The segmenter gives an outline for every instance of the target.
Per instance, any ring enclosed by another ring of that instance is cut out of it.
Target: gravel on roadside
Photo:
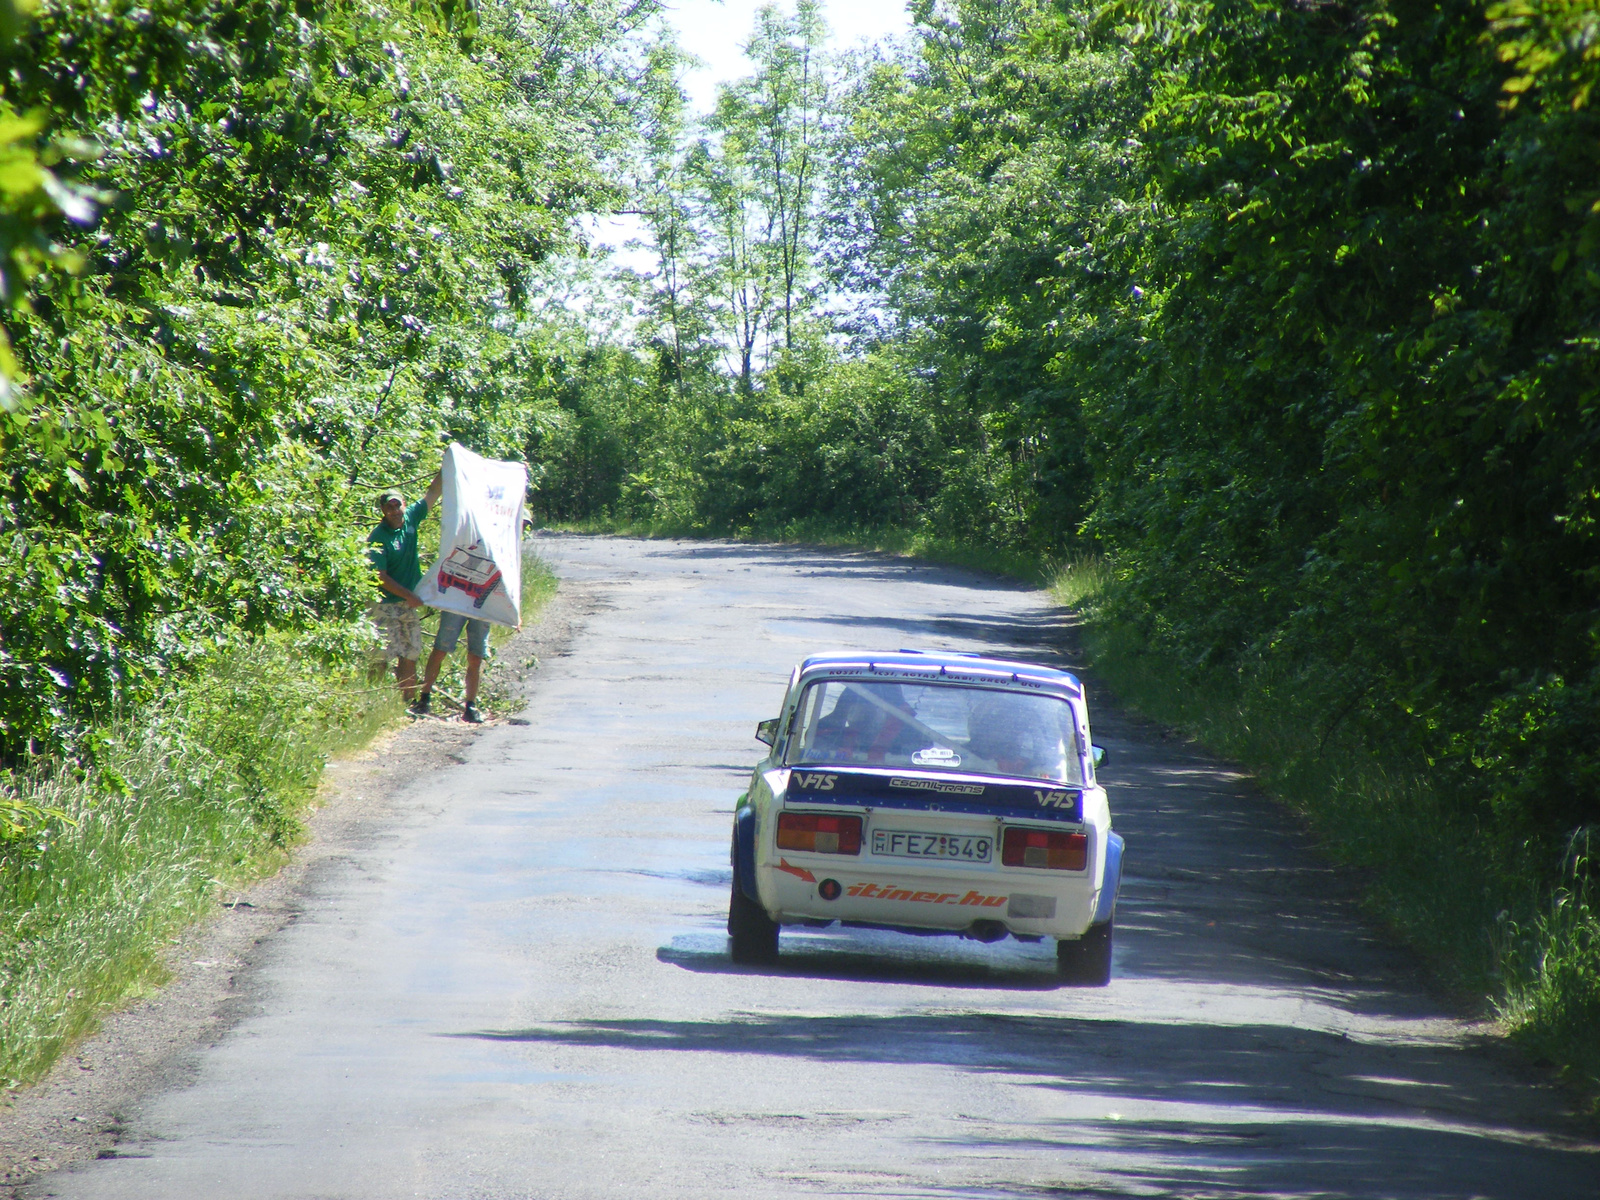
[[[383,733],[357,755],[328,764],[302,841],[282,870],[242,890],[221,895],[214,915],[189,928],[173,945],[166,960],[172,976],[167,985],[104,1019],[100,1029],[63,1055],[47,1079],[0,1101],[0,1197],[12,1198],[33,1178],[90,1158],[115,1156],[128,1109],[149,1093],[181,1086],[193,1069],[194,1050],[215,1041],[252,1009],[248,973],[262,943],[299,917],[301,886],[318,866],[378,834],[397,796],[420,776],[456,760],[486,727],[517,718],[514,713],[475,726],[452,720],[426,719]],[[589,605],[585,589],[563,586],[528,627],[497,649],[495,693],[519,696],[534,683],[539,660],[563,654]]]

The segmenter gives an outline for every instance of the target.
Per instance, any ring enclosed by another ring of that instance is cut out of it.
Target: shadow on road
[[[1040,964],[989,964],[921,958],[891,957],[869,951],[796,949],[786,946],[776,963],[760,965],[735,964],[724,949],[669,946],[657,949],[656,960],[698,973],[810,978],[840,981],[896,983],[943,987],[1030,991],[1051,991],[1063,986],[1052,961]]]
[[[884,649],[897,649],[908,641],[914,650],[916,640],[932,636],[971,645],[1003,648],[1018,659],[1061,667],[1065,656],[1059,648],[1074,624],[1064,612],[1042,614],[1020,614],[1013,617],[982,617],[953,613],[934,614],[918,619],[887,616],[805,616],[784,618],[774,623],[795,628],[837,626],[885,631],[893,636],[885,640]]]
[[[1255,1024],[1155,1023],[1075,1017],[933,1013],[929,1014],[773,1017],[713,1021],[599,1020],[445,1035],[489,1041],[606,1048],[651,1053],[698,1053],[949,1068],[1010,1076],[1027,1085],[1087,1098],[1093,1111],[1071,1122],[1018,1120],[1019,1137],[996,1136],[997,1122],[942,1142],[974,1152],[1043,1149],[1060,1152],[1064,1164],[1082,1157],[1103,1173],[1126,1181],[1127,1191],[1071,1191],[1075,1195],[1257,1195],[1338,1197],[1412,1195],[1446,1198],[1592,1195],[1597,1164],[1593,1149],[1525,1135],[1503,1125],[1514,1106],[1514,1083],[1462,1067],[1471,1050],[1450,1044],[1357,1043],[1338,1033]],[[1192,1120],[1171,1117],[1191,1105]]]
[[[1101,714],[1094,736],[1110,750],[1109,766],[1101,774],[1112,800],[1115,825],[1128,845],[1117,915],[1120,974],[1141,978],[1317,994],[1322,1001],[1351,1012],[1401,1017],[1444,1016],[1447,1010],[1427,991],[1414,956],[1380,935],[1362,911],[1355,880],[1320,854],[1314,836],[1289,812],[1269,800],[1246,775],[1179,745],[1157,745],[1139,740],[1115,714]]]
[[[805,577],[835,577],[855,580],[901,582],[913,579],[923,583],[943,583],[971,590],[991,592],[1018,592],[1036,590],[1036,586],[1021,581],[910,559],[902,559],[885,552],[781,545],[712,542],[708,543],[676,543],[646,552],[642,557],[756,568],[786,568]]]
[[[1297,1117],[1285,1125],[1269,1121],[1195,1122],[1118,1120],[1062,1132],[1059,1138],[975,1139],[960,1142],[962,1149],[1001,1154],[1044,1151],[1064,1162],[1111,1158],[1110,1174],[1127,1181],[1124,1187],[1029,1190],[1026,1194],[1083,1197],[1272,1197],[1311,1200],[1368,1200],[1383,1197],[1420,1196],[1435,1200],[1531,1200],[1595,1196],[1593,1152],[1557,1145],[1529,1146],[1501,1129]]]

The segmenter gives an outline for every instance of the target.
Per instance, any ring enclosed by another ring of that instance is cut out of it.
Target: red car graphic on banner
[[[441,565],[438,574],[438,586],[441,593],[455,587],[473,597],[475,609],[483,607],[486,599],[502,582],[502,572],[492,559],[475,552],[481,547],[481,540],[466,548],[455,548]]]

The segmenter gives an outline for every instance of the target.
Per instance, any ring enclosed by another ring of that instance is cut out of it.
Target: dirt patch
[[[173,976],[165,987],[106,1017],[99,1031],[65,1054],[45,1081],[10,1097],[0,1112],[0,1195],[12,1197],[33,1178],[87,1159],[113,1155],[131,1105],[150,1092],[180,1086],[193,1068],[191,1050],[216,1041],[244,1012],[245,978],[265,942],[300,915],[303,882],[320,863],[347,853],[387,820],[395,797],[419,776],[458,760],[484,727],[521,719],[514,713],[492,714],[483,727],[465,724],[446,715],[420,720],[381,735],[360,754],[327,766],[304,841],[280,871],[243,890],[223,895],[213,916],[194,925],[175,941],[166,962]],[[533,624],[500,647],[493,669],[498,678],[489,693],[520,697],[537,684],[539,661],[564,654],[593,599],[585,587],[564,585]]]

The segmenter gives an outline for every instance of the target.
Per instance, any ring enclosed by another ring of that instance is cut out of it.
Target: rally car
[[[814,654],[794,669],[779,717],[759,724],[756,737],[771,748],[736,807],[731,851],[733,876],[728,923],[732,958],[741,962],[771,961],[777,954],[782,924],[829,924],[963,935],[983,941],[1056,939],[1060,972],[1070,982],[1102,986],[1110,979],[1113,924],[1124,840],[1112,831],[1107,796],[1094,777],[1104,752],[1091,745],[1084,690],[1075,676],[1043,666],[957,653],[899,652]]]

